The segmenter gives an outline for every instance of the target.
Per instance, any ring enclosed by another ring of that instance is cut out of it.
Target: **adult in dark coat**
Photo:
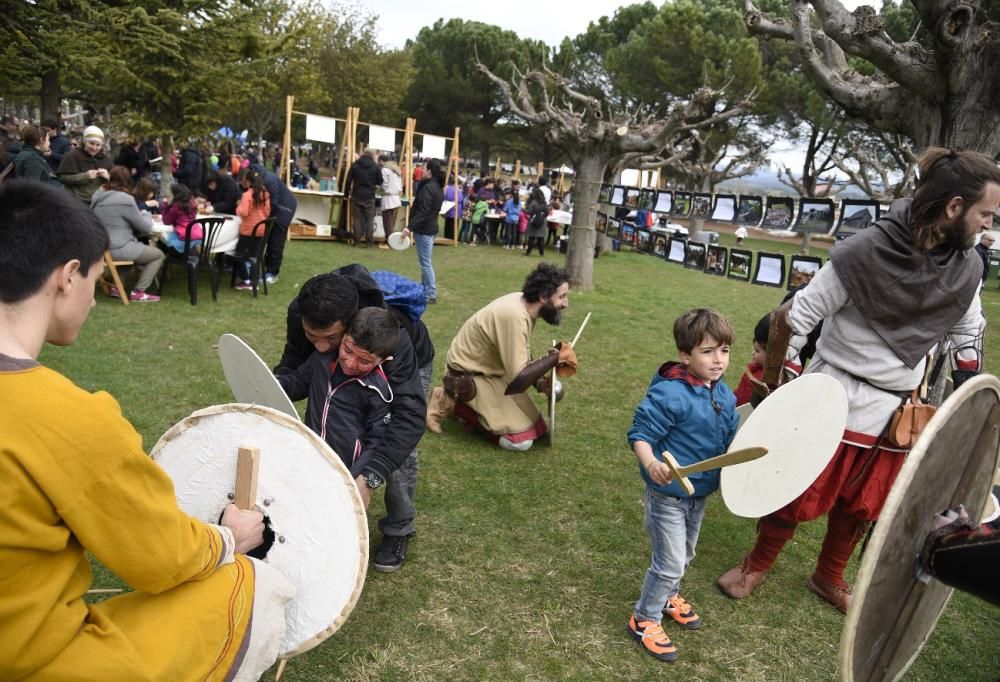
[[[204,174],[204,159],[200,151],[190,146],[188,146],[182,149],[179,166],[173,175],[177,182],[185,185],[193,192],[199,191],[202,185]]]
[[[56,173],[63,158],[71,149],[70,141],[62,132],[59,122],[55,119],[45,119],[42,123],[42,128],[48,135],[50,152],[47,160],[52,172]]]
[[[102,130],[95,126],[88,126],[83,132],[81,148],[73,149],[65,155],[57,171],[59,179],[68,190],[89,206],[94,192],[110,178],[109,173],[113,164],[104,150],[104,135]]]
[[[402,324],[398,347],[383,365],[393,392],[392,418],[383,440],[356,477],[356,483],[366,503],[375,489],[385,484],[386,516],[378,521],[383,538],[375,553],[375,569],[386,572],[396,571],[405,561],[409,539],[414,533],[415,508],[413,501],[419,468],[416,447],[425,429],[426,395],[430,388],[434,351],[423,322],[409,320],[409,324]],[[286,343],[282,357],[274,372],[277,377],[295,372],[315,352],[336,353],[351,317],[360,308],[373,306],[386,308],[383,295],[375,281],[362,265],[352,264],[308,280],[288,307]],[[398,320],[406,316],[389,307]]]
[[[54,178],[44,155],[48,150],[48,139],[45,133],[34,125],[26,127],[22,133],[22,145],[21,150],[14,159],[14,177],[39,181],[49,183]]]
[[[445,177],[438,160],[430,159],[426,165],[426,170],[416,192],[409,225],[403,234],[413,234],[419,263],[421,270],[421,282],[424,287],[427,303],[436,303],[437,294],[436,279],[432,263],[432,254],[435,237],[439,229],[438,220],[444,196],[443,191]]]
[[[118,154],[115,159],[115,165],[123,166],[128,169],[132,178],[137,178],[140,160],[139,141],[131,137],[119,150]]]
[[[373,151],[369,149],[364,152],[352,165],[348,173],[345,184],[345,195],[350,197],[352,212],[352,220],[354,236],[354,245],[359,246],[364,239],[370,249],[374,244],[375,189],[381,185],[383,181],[380,166],[375,162]]]
[[[975,247],[975,250],[983,262],[983,269],[982,280],[984,287],[988,276],[989,266],[989,256],[990,250],[994,242],[994,237],[988,233],[984,233]]]
[[[236,181],[230,174],[209,168],[206,172],[202,192],[206,199],[210,202],[217,213],[230,214],[235,214],[237,205],[241,197],[241,193]]]
[[[251,162],[250,168],[259,174],[270,196],[271,208],[270,217],[275,217],[275,224],[272,230],[265,254],[266,279],[268,284],[276,283],[283,258],[283,253],[290,223],[297,209],[297,200],[292,192],[279,176],[269,171],[261,164],[257,162]]]

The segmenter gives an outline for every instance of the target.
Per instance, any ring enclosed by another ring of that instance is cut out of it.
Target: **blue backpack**
[[[376,271],[370,273],[380,289],[383,293],[385,303],[400,308],[405,311],[412,321],[419,321],[426,308],[426,295],[423,285],[397,273],[389,271]]]

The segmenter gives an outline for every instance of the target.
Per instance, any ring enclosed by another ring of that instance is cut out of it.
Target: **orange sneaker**
[[[678,658],[676,648],[669,637],[663,630],[660,623],[649,621],[637,621],[633,613],[628,622],[627,629],[631,635],[647,653],[662,661],[672,662]]]
[[[701,625],[701,621],[698,615],[694,611],[692,606],[678,593],[669,598],[663,613],[668,615],[676,622],[683,627],[691,630],[698,629]]]

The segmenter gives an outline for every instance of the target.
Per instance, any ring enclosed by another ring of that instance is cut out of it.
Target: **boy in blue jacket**
[[[738,424],[734,394],[721,379],[727,368],[734,334],[730,323],[713,309],[695,309],[685,313],[675,320],[673,331],[681,362],[665,362],[654,376],[644,398],[636,410],[627,438],[637,458],[644,483],[644,522],[652,547],[652,560],[644,580],[640,597],[628,622],[628,631],[645,651],[663,661],[677,660],[676,648],[661,626],[662,615],[667,614],[682,627],[693,630],[701,626],[701,620],[679,592],[680,579],[693,558],[708,495],[719,488],[719,470],[690,475],[695,494],[688,496],[678,481],[672,481],[669,467],[662,461],[662,453],[668,450],[682,467],[726,452],[735,435]]]

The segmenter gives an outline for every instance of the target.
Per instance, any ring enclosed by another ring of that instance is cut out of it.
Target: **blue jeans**
[[[426,299],[437,299],[436,279],[432,264],[432,253],[435,235],[413,234],[417,252],[418,260],[421,270],[421,282],[424,287]]]
[[[413,524],[416,512],[414,498],[418,477],[419,465],[417,448],[414,448],[403,464],[392,473],[385,486],[385,502],[386,514],[378,523],[379,529],[384,536],[408,536],[415,532]],[[420,381],[426,398],[430,392],[433,368],[433,363],[419,368]]]
[[[635,606],[637,620],[659,622],[668,599],[679,592],[680,580],[687,566],[694,558],[696,545],[706,505],[706,496],[680,498],[662,494],[646,485],[644,497],[644,522],[652,547],[651,565],[646,573],[640,597]]]

